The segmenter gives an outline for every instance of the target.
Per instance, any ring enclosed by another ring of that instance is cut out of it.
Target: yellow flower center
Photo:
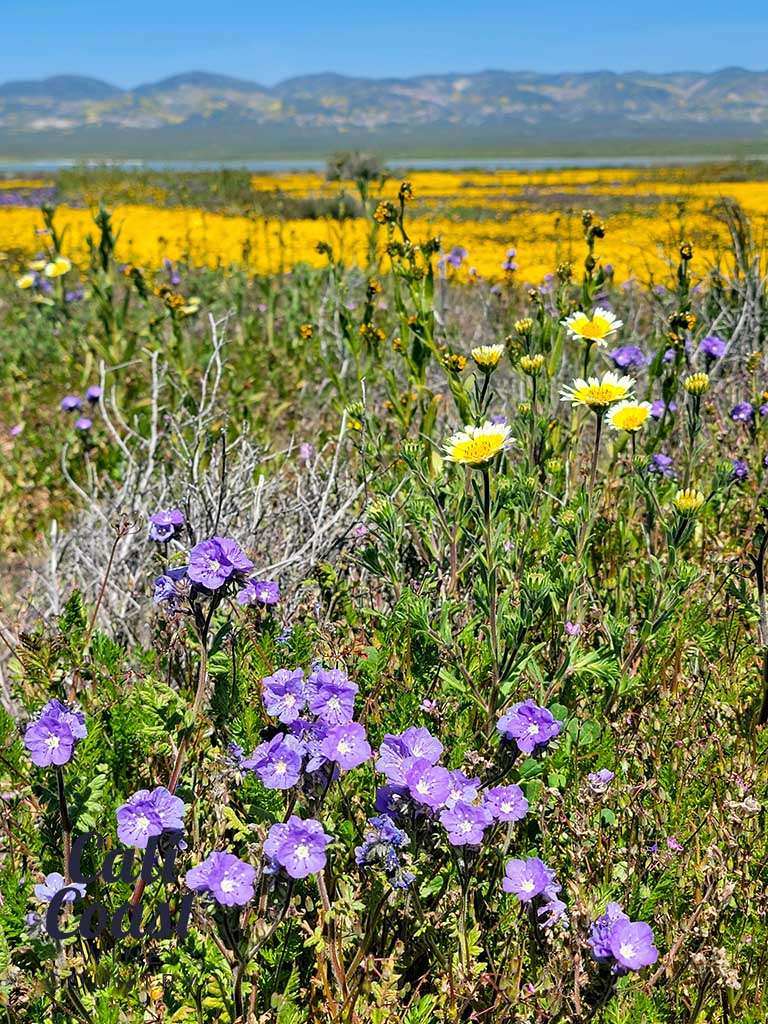
[[[586,318],[573,321],[571,326],[573,331],[578,333],[585,338],[592,340],[600,340],[604,338],[611,332],[612,326],[608,320],[599,315],[595,315],[592,319]]]
[[[612,415],[612,422],[615,427],[622,430],[632,432],[640,429],[647,419],[650,413],[646,407],[640,406],[634,406],[616,410]]]
[[[626,396],[629,392],[625,386],[608,382],[576,389],[573,397],[579,402],[592,407],[604,407]]]
[[[475,463],[485,462],[498,453],[504,442],[504,434],[498,434],[486,435],[459,441],[452,447],[451,453],[454,460],[458,462]]]

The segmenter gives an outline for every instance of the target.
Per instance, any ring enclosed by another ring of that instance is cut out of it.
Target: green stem
[[[69,883],[71,879],[70,867],[71,863],[71,838],[72,828],[66,801],[63,769],[60,765],[56,767],[57,792],[63,839],[64,873],[65,882]]]
[[[589,500],[589,514],[591,519],[592,507],[592,498],[596,480],[598,462],[604,415],[602,411],[597,413],[596,429],[594,447],[590,473],[588,494]]]
[[[490,703],[492,713],[496,710],[499,678],[499,662],[497,612],[497,582],[493,548],[491,492],[489,467],[485,467],[482,472],[483,478],[483,512],[486,577],[486,582],[488,594],[489,626],[492,656],[492,691]]]

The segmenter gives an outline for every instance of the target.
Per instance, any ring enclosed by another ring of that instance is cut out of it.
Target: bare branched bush
[[[140,639],[148,619],[152,581],[159,569],[158,546],[148,540],[147,517],[159,510],[179,506],[187,519],[187,535],[179,539],[184,548],[214,534],[233,536],[252,555],[258,576],[278,579],[289,602],[301,601],[300,583],[318,561],[328,559],[341,547],[352,523],[361,490],[350,471],[344,417],[335,441],[319,451],[292,441],[282,451],[268,451],[256,441],[245,424],[225,426],[222,400],[227,321],[210,319],[212,351],[200,379],[197,399],[193,407],[186,401],[175,414],[167,413],[172,377],[159,352],[152,352],[149,414],[142,417],[143,428],[119,404],[114,379],[119,369],[101,365],[101,414],[109,437],[121,454],[121,469],[118,479],[89,470],[86,485],[78,482],[71,463],[72,453],[64,447],[61,468],[83,507],[65,530],[53,524],[27,592],[27,617],[57,615],[68,595],[77,588],[89,602],[98,602],[98,623],[133,640]]]

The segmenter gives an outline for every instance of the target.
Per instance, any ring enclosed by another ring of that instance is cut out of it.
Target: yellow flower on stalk
[[[695,396],[701,396],[708,390],[710,381],[708,374],[701,372],[687,376],[683,382],[683,386],[686,392]]]
[[[39,272],[44,270],[47,264],[47,259],[35,259],[29,263],[30,270]]]
[[[44,270],[45,276],[52,278],[57,278],[64,275],[70,271],[72,267],[71,261],[63,256],[58,256],[55,260],[46,264]]]
[[[616,402],[631,398],[635,380],[628,376],[620,376],[613,371],[606,371],[601,378],[591,377],[587,380],[580,378],[575,379],[573,385],[562,388],[561,393],[561,401],[570,401],[573,405],[582,405],[599,412]]]
[[[444,447],[448,460],[458,463],[477,466],[486,464],[511,444],[509,424],[495,424],[487,421],[480,426],[468,426],[450,437]]]
[[[485,372],[489,372],[497,367],[505,352],[505,346],[502,344],[486,345],[473,348],[471,351],[471,355],[476,365]]]
[[[545,360],[542,354],[524,355],[520,358],[520,368],[522,372],[530,376],[534,376],[543,368]]]
[[[17,279],[16,286],[20,289],[26,290],[34,286],[36,277],[35,273],[30,272],[23,275]]]
[[[700,490],[692,487],[678,490],[673,500],[674,507],[683,515],[693,515],[700,510],[705,503],[705,497]]]
[[[578,311],[571,314],[560,323],[567,329],[568,337],[585,340],[603,347],[606,343],[606,339],[615,333],[623,326],[623,322],[616,317],[613,313],[601,307],[596,307],[592,313],[591,317],[582,311]]]
[[[612,407],[607,416],[609,424],[613,429],[633,433],[641,429],[648,419],[651,413],[651,406],[650,402],[622,401]]]

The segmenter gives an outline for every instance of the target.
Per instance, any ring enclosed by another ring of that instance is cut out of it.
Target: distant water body
[[[530,171],[566,168],[590,168],[609,167],[622,168],[685,165],[723,161],[729,159],[721,155],[600,157],[498,158],[393,159],[386,163],[392,169],[435,170],[457,171],[464,170],[511,170]],[[254,172],[322,171],[327,166],[324,160],[306,159],[222,161],[192,160],[124,160],[90,161],[63,159],[0,162],[0,172],[23,173],[53,172],[70,167],[101,167],[108,166],[126,169],[134,168],[162,171],[213,171],[223,169],[243,169]],[[746,159],[768,159],[763,153]]]

